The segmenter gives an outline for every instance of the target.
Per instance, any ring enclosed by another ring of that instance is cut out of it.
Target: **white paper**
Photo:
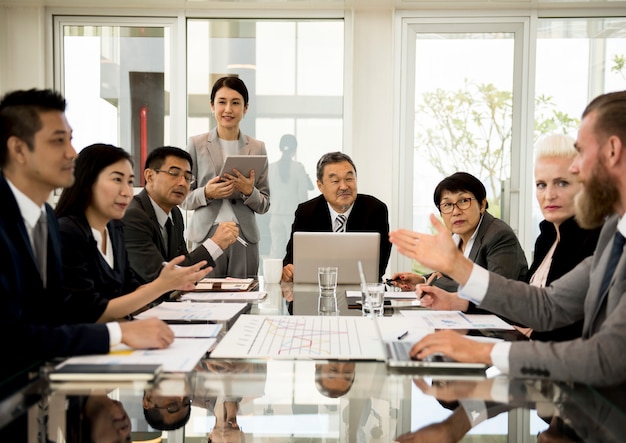
[[[468,314],[458,311],[415,310],[404,310],[400,313],[405,317],[409,318],[412,323],[419,327],[439,329],[495,329],[514,330],[514,327],[495,315],[491,314]]]
[[[385,361],[385,352],[374,319],[365,317],[339,316],[330,317],[322,316],[277,316],[241,315],[211,354],[211,358],[281,358],[377,360]]]
[[[229,320],[246,307],[247,303],[202,303],[180,302],[164,302],[135,316],[138,319],[150,318],[155,317],[165,321],[207,321],[224,322]]]
[[[264,291],[247,291],[243,292],[192,292],[186,293],[181,296],[181,301],[195,301],[199,302],[210,301],[256,301],[264,299],[268,293]]]
[[[108,354],[71,357],[64,362],[67,364],[73,364],[77,363],[84,364],[147,364],[154,363],[161,364],[164,372],[188,372],[194,369],[197,363],[214,344],[217,340],[214,338],[175,338],[174,342],[167,349],[134,350],[124,345],[120,345],[116,347]]]
[[[181,324],[168,325],[174,333],[175,337],[188,338],[206,338],[217,337],[222,328],[222,324],[208,324],[189,324],[179,325]]]
[[[407,299],[418,300],[416,295],[414,291],[397,292],[387,291],[383,294],[385,299],[401,299],[405,300]],[[347,290],[346,295],[347,298],[361,298],[361,291]]]

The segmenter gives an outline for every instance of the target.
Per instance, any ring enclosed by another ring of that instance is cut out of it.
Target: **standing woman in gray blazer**
[[[182,205],[183,209],[194,211],[188,230],[188,238],[192,241],[195,248],[214,233],[221,221],[234,221],[239,225],[241,241],[235,242],[216,260],[215,266],[209,277],[232,277],[241,278],[257,276],[259,264],[259,252],[258,243],[261,235],[254,215],[266,213],[270,207],[267,161],[263,170],[256,176],[254,171],[235,171],[234,175],[226,174],[219,176],[225,158],[230,155],[266,155],[265,144],[240,132],[239,125],[248,110],[249,102],[248,91],[243,81],[236,77],[229,76],[218,79],[213,86],[210,98],[211,108],[218,125],[209,132],[190,137],[188,149],[193,161],[192,173],[198,178]]]

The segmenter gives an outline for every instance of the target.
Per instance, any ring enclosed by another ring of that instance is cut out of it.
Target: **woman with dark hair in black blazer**
[[[125,317],[140,309],[164,294],[175,289],[189,289],[207,273],[199,269],[206,265],[206,260],[189,267],[176,267],[185,257],[180,256],[167,263],[157,279],[147,284],[140,286],[128,262],[121,219],[133,196],[133,169],[129,153],[118,147],[104,144],[94,144],[83,149],[78,155],[75,165],[75,181],[73,185],[64,189],[56,208],[61,234],[64,284],[70,296],[79,308],[66,313],[68,322],[104,322]]]

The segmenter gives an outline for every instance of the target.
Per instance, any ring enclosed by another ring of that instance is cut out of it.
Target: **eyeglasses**
[[[463,198],[454,203],[449,202],[441,203],[438,207],[442,214],[447,214],[453,212],[455,206],[460,210],[468,209],[471,205],[471,200],[478,200],[475,198]]]
[[[192,401],[190,398],[186,397],[180,402],[173,402],[165,406],[154,406],[155,409],[164,409],[169,413],[173,414],[178,412],[183,408],[185,408],[191,405]]]
[[[194,175],[190,172],[184,171],[179,168],[175,167],[171,167],[169,170],[153,169],[156,173],[163,172],[168,174],[172,177],[177,179],[183,174],[185,181],[189,184],[193,184],[196,179]]]

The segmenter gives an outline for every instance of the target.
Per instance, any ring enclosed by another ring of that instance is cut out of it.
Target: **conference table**
[[[383,361],[340,361],[316,359],[216,359],[207,354],[189,373],[162,373],[154,381],[128,380],[122,381],[51,383],[46,376],[56,362],[51,362],[29,373],[29,380],[18,385],[3,383],[0,404],[0,437],[5,441],[43,442],[97,441],[172,442],[391,442],[401,435],[412,435],[408,441],[431,442],[455,441],[478,442],[502,441],[515,442],[551,441],[548,436],[566,441],[626,442],[626,390],[622,387],[603,388],[531,379],[512,379],[489,371],[484,375],[454,371],[405,371],[388,369]],[[318,315],[318,295],[316,286],[284,284],[264,285],[259,287],[269,293],[266,299],[253,303],[250,313],[254,315]],[[144,410],[148,398],[172,424],[156,429]],[[361,316],[361,311],[349,307],[345,294],[350,287],[338,287],[338,315]],[[398,309],[387,308],[384,316],[400,316]],[[23,433],[28,434],[12,441],[5,437]],[[175,421],[181,414],[186,417],[180,422]]]

